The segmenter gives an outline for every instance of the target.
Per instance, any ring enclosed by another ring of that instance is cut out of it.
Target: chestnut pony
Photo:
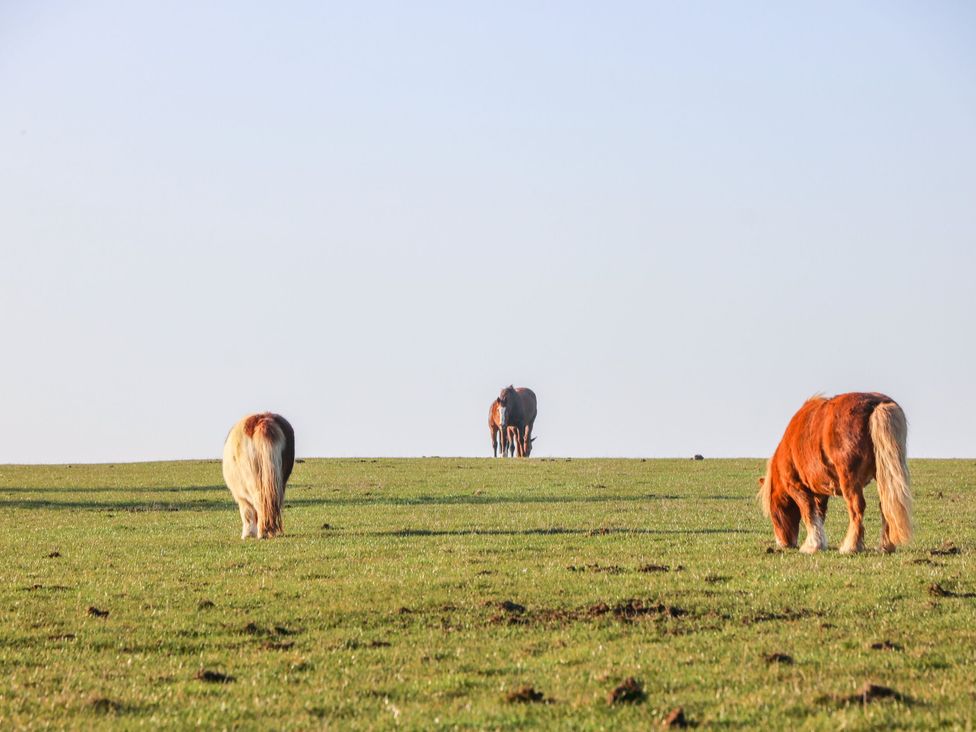
[[[225,481],[239,507],[242,524],[242,540],[249,537],[270,538],[283,533],[281,511],[286,483],[292,471],[295,454],[294,430],[286,419],[277,414],[262,413],[248,416],[236,423],[229,433],[224,447],[222,469]]]
[[[807,401],[792,418],[780,443],[768,464],[765,477],[760,479],[759,495],[765,512],[772,522],[777,543],[781,548],[796,547],[800,518],[805,523],[807,534],[800,552],[811,553],[828,548],[824,526],[828,497],[844,496],[850,519],[847,533],[838,550],[844,554],[863,550],[864,487],[873,479],[877,481],[881,514],[881,551],[888,552],[909,542],[912,534],[910,481],[906,458],[907,420],[900,406],[889,397],[878,393],[848,393],[829,398],[817,396]]]
[[[531,454],[532,444],[535,438],[531,434],[537,414],[537,398],[530,388],[509,386],[502,389],[497,400],[499,407],[499,419],[500,425],[508,434],[509,428],[514,428],[515,445],[516,453],[519,457],[527,457]]]
[[[499,447],[501,447],[501,457],[510,457],[514,454],[515,438],[515,432],[514,428],[510,427],[503,429],[501,425],[500,404],[497,397],[490,406],[488,422],[494,457],[499,457]]]

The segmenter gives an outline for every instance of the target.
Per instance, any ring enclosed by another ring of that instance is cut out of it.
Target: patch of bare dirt
[[[585,565],[571,565],[567,566],[567,570],[574,572],[589,572],[600,573],[619,574],[625,572],[624,568],[618,565],[602,565],[593,563]]]
[[[970,592],[965,592],[961,593],[944,587],[938,583],[933,583],[928,588],[928,593],[934,597],[957,598],[972,598],[976,597],[976,593]]]
[[[670,729],[679,728],[687,728],[689,723],[684,713],[683,707],[680,706],[673,709],[665,718],[662,722],[662,727]]]
[[[608,704],[615,705],[613,704],[627,703],[634,704],[641,703],[646,699],[646,695],[643,686],[640,681],[632,677],[628,677],[619,685],[610,691],[607,698]]]
[[[764,655],[763,657],[766,663],[771,665],[774,664],[790,665],[794,664],[794,658],[787,654],[778,652],[775,652]]]
[[[57,558],[62,556],[60,552],[56,550],[51,552],[47,555],[47,558]]]
[[[655,615],[676,618],[686,614],[686,611],[679,607],[666,605],[662,603],[652,603],[637,599],[629,599],[611,606],[603,602],[590,607],[587,612],[588,616],[595,617],[611,614],[617,619],[625,621],[631,621],[644,616]]]
[[[210,609],[215,607],[215,603],[208,599],[203,599],[198,604],[198,610],[205,610]]]
[[[670,572],[671,570],[670,566],[650,563],[640,566],[637,571],[643,573]]]
[[[743,624],[750,625],[764,622],[779,621],[793,621],[813,617],[818,617],[823,614],[805,609],[795,610],[790,608],[786,608],[780,612],[765,612],[743,618]]]
[[[708,574],[702,579],[706,583],[715,584],[724,582],[730,580],[732,577],[728,576],[712,574]]]
[[[952,542],[950,541],[945,541],[940,547],[932,549],[928,552],[932,556],[949,556],[958,555],[961,553],[961,549]]]
[[[207,669],[201,669],[195,674],[194,679],[209,683],[218,683],[225,684],[235,681],[235,677],[221,672]]]
[[[533,687],[529,685],[525,685],[510,692],[506,695],[506,701],[510,703],[549,703],[549,701],[542,692],[538,691]]]
[[[104,618],[109,616],[110,612],[111,611],[100,609],[94,606],[89,606],[87,610],[87,614],[91,617]]]
[[[873,650],[900,651],[904,648],[899,644],[895,643],[888,639],[871,644],[870,648]]]
[[[99,714],[117,714],[123,711],[124,707],[120,702],[104,697],[93,697],[88,703],[88,707],[95,712]]]
[[[288,650],[294,647],[295,643],[292,641],[285,641],[269,640],[264,642],[263,642],[261,647],[266,650]]]
[[[889,687],[867,683],[854,694],[839,700],[843,703],[853,703],[866,704],[880,700],[889,699],[902,702],[911,703],[911,698]]]

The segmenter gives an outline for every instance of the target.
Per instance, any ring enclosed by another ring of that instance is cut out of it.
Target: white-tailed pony
[[[294,431],[289,422],[279,415],[270,413],[248,415],[233,426],[225,442],[222,466],[224,479],[239,507],[243,527],[241,539],[250,537],[270,538],[283,533],[281,512],[286,484],[293,468],[295,452]]]

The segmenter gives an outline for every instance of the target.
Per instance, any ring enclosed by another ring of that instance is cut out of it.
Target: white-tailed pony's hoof
[[[819,551],[818,545],[805,543],[799,548],[799,552],[806,554],[813,554]]]
[[[896,551],[896,547],[894,544],[886,543],[882,543],[879,548],[881,552],[887,554],[891,554]]]
[[[863,551],[863,544],[855,545],[850,545],[846,543],[838,549],[839,553],[844,554],[855,554]]]

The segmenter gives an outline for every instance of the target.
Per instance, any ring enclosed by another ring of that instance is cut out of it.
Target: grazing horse
[[[507,430],[514,427],[516,452],[519,457],[528,457],[531,452],[533,442],[532,431],[537,414],[537,400],[534,392],[529,388],[509,386],[502,389],[498,399],[500,424]]]
[[[881,514],[881,551],[888,552],[909,542],[912,536],[910,479],[906,459],[907,420],[900,406],[889,397],[876,393],[848,393],[829,398],[817,396],[807,401],[792,418],[780,443],[768,464],[765,477],[760,479],[759,495],[766,515],[771,519],[779,548],[796,547],[800,520],[805,523],[807,534],[800,552],[811,553],[828,548],[824,525],[828,498],[833,495],[845,497],[850,521],[846,536],[839,548],[840,553],[854,553],[863,550],[864,487],[873,479],[877,481]]]
[[[283,533],[281,511],[286,483],[292,471],[295,454],[294,430],[286,419],[277,414],[262,413],[248,416],[242,419],[231,429],[224,446],[222,467],[224,479],[239,507],[242,523],[242,540],[249,537],[270,538]]]

